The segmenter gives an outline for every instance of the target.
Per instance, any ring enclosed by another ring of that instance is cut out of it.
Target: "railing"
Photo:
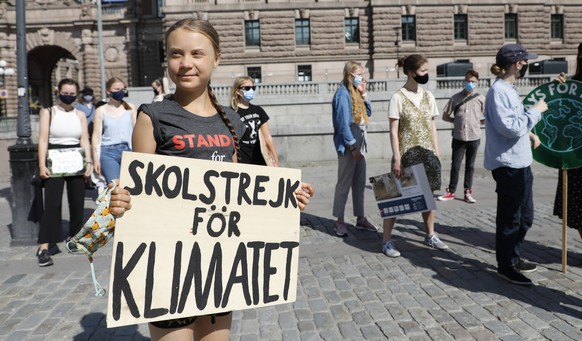
[[[557,77],[557,75],[545,75],[539,76],[530,76],[522,79],[518,79],[515,85],[519,87],[529,87],[534,88],[540,85],[548,82]],[[463,86],[463,78],[437,78],[436,82],[438,90],[450,90],[461,89]],[[478,84],[480,89],[486,89],[490,87],[493,82],[494,82],[495,78],[491,77],[492,78],[486,78],[480,79]]]
[[[282,96],[305,95],[322,95],[334,93],[340,85],[339,82],[326,82],[322,83],[310,82],[303,82],[299,83],[269,84],[257,83],[257,94],[263,96]],[[405,78],[395,80],[368,80],[367,89],[368,93],[379,93],[395,91],[404,84]],[[558,75],[545,75],[541,76],[531,76],[517,80],[516,86],[524,88],[534,88],[555,78]],[[458,90],[463,88],[463,77],[451,77],[447,78],[436,78],[436,90]],[[231,85],[213,85],[213,91],[219,97],[230,96]],[[478,84],[481,92],[485,92],[491,85],[496,78],[490,77],[480,79]]]

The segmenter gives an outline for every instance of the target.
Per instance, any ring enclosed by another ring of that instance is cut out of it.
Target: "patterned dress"
[[[568,200],[567,226],[574,229],[582,230],[582,186],[579,185],[582,183],[582,168],[578,168],[574,169],[567,170],[568,180],[568,195],[567,202]],[[555,198],[553,214],[563,219],[562,215],[563,203],[562,197],[563,185],[562,170],[559,170],[559,175]]]
[[[433,145],[431,121],[432,119],[429,115],[429,93],[425,91],[418,108],[401,90],[398,91],[403,100],[398,127],[398,135],[402,166],[403,168],[422,163],[424,166],[431,189],[434,191],[440,190],[441,184],[441,164]]]

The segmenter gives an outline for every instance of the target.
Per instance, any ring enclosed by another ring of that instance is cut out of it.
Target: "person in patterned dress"
[[[568,184],[567,226],[577,230],[582,239],[582,168],[575,168],[567,171],[568,179]],[[562,170],[559,170],[559,174],[554,205],[553,214],[562,219],[563,201],[562,197],[563,187],[563,177]],[[578,47],[577,61],[575,74],[570,78],[573,80],[582,81],[582,42]],[[557,80],[561,83],[565,82],[567,78],[563,72]]]
[[[414,54],[400,59],[397,65],[402,68],[407,80],[404,86],[394,93],[390,101],[388,113],[390,128],[390,138],[393,156],[392,161],[392,172],[396,177],[401,178],[404,168],[417,164],[423,164],[432,191],[440,190],[441,184],[441,169],[435,119],[439,114],[435,98],[430,92],[423,89],[420,85],[428,83],[428,60],[420,55]],[[441,250],[448,249],[447,245],[439,239],[434,230],[435,211],[422,212],[425,225],[425,242],[428,246]],[[390,237],[397,218],[393,217],[384,220],[383,231],[384,229],[382,252],[389,257],[396,257],[400,255]]]

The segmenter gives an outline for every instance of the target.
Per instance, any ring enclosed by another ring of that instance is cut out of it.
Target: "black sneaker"
[[[38,260],[38,264],[40,267],[44,267],[53,265],[53,262],[48,252],[48,250],[39,250],[39,252],[37,254]]]
[[[518,262],[514,267],[515,270],[521,273],[528,273],[533,272],[537,270],[537,265],[528,262],[520,258]]]
[[[51,256],[61,253],[61,251],[57,245],[56,243],[50,243],[49,246],[48,250],[48,254]]]
[[[529,286],[533,285],[532,281],[520,273],[512,269],[513,270],[503,271],[498,271],[497,273],[499,277],[511,283],[519,285]]]
[[[61,251],[56,243],[50,243],[47,251],[50,256],[53,256],[57,254],[61,253]],[[37,257],[40,251],[40,246],[35,253],[35,254]]]

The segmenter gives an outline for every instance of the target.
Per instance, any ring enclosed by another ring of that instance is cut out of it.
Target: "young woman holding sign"
[[[218,34],[208,21],[189,18],[179,21],[169,28],[165,35],[169,77],[177,87],[175,93],[162,101],[140,106],[138,116],[133,135],[133,151],[228,162],[238,162],[239,148],[239,138],[245,131],[238,116],[233,110],[219,105],[210,86],[210,81],[213,70],[218,66],[220,59],[220,51]],[[150,323],[149,327],[152,340],[229,340],[232,313],[228,312]],[[187,144],[181,144],[177,142],[181,136],[205,134],[226,135],[231,143],[224,146],[206,146],[190,148]],[[110,208],[112,213],[119,216],[131,207],[129,193],[119,186],[112,195]],[[305,207],[315,190],[308,184],[303,184],[296,194],[301,210]]]
[[[44,181],[44,210],[39,223],[38,242],[39,246],[37,251],[38,265],[42,267],[53,265],[49,250],[49,244],[55,244],[62,241],[62,200],[63,190],[66,183],[70,215],[69,224],[69,236],[74,236],[83,226],[84,210],[85,178],[90,177],[92,166],[87,123],[85,113],[76,109],[73,105],[80,87],[77,82],[71,79],[62,79],[58,85],[58,91],[59,103],[49,108],[42,109],[39,114],[39,128],[38,159],[39,175]],[[87,166],[84,175],[68,176],[53,176],[47,165],[48,150],[55,149],[72,148],[81,147],[85,149],[86,161]]]
[[[541,119],[541,114],[549,108],[543,98],[526,111],[515,87],[517,80],[524,77],[528,67],[528,60],[536,59],[537,55],[529,52],[520,44],[507,44],[500,48],[497,54],[495,63],[490,70],[497,78],[488,91],[485,103],[486,133],[486,142],[484,154],[484,168],[491,171],[496,184],[497,201],[496,224],[496,249],[497,271],[499,277],[513,284],[528,286],[533,282],[522,274],[535,271],[537,266],[524,260],[521,256],[521,248],[527,232],[533,224],[534,210],[532,186],[533,186],[533,174],[531,170],[532,156],[532,144],[535,149],[540,143],[539,138],[530,131]]]
[[[421,55],[413,54],[399,60],[397,66],[403,68],[403,72],[407,75],[407,80],[403,87],[392,96],[389,106],[388,113],[390,128],[390,139],[393,155],[391,164],[392,172],[398,178],[402,177],[404,168],[422,163],[425,169],[429,184],[432,191],[439,190],[441,185],[441,165],[439,155],[435,118],[439,116],[437,105],[433,94],[421,87],[428,82],[428,60]],[[422,212],[425,228],[425,244],[440,251],[449,247],[440,240],[434,230],[435,211]],[[389,257],[396,257],[400,256],[391,239],[392,231],[396,221],[396,217],[384,219],[383,231],[384,229],[382,252]]]

